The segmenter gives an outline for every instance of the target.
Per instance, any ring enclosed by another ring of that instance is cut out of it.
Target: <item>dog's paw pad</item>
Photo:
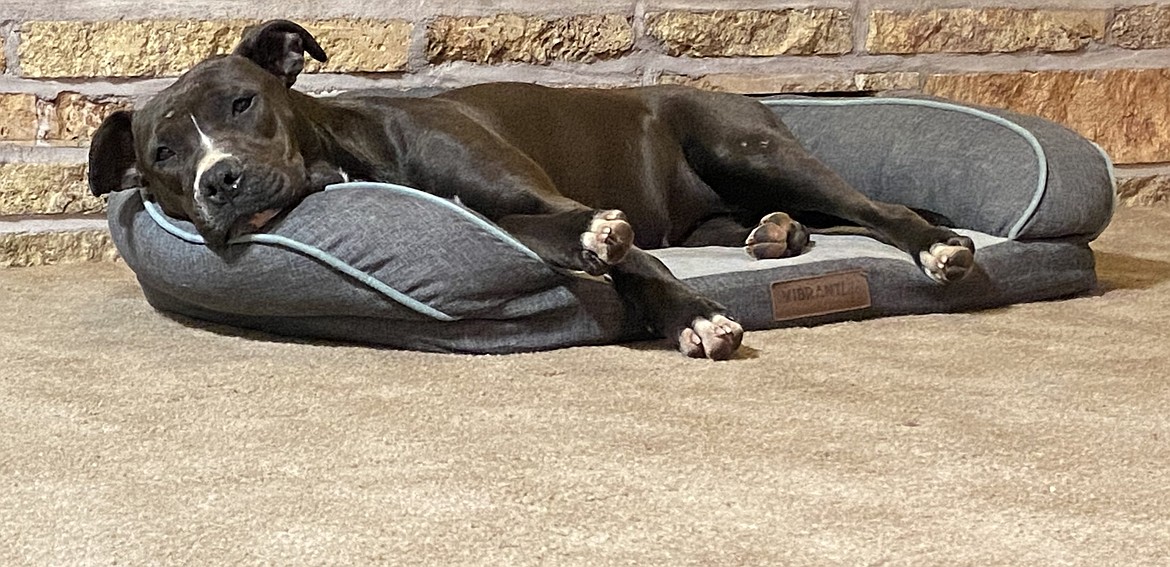
[[[678,336],[680,352],[692,358],[708,358],[714,360],[724,360],[731,357],[741,344],[744,332],[742,327],[734,321],[722,315],[715,315],[710,318],[698,317],[693,320],[691,326],[683,329]]]
[[[919,253],[920,264],[925,274],[937,283],[944,284],[958,281],[967,276],[975,265],[973,245],[965,237],[958,237],[932,245],[928,251],[923,251]]]
[[[633,230],[622,211],[616,209],[597,212],[590,222],[586,231],[581,234],[581,244],[585,250],[595,255],[603,264],[612,265],[621,262],[633,244]]]
[[[784,258],[798,255],[807,247],[809,240],[808,232],[801,223],[795,221],[788,215],[784,213],[773,213],[764,217],[756,228],[750,233],[745,242],[745,249],[753,258],[761,259]]]

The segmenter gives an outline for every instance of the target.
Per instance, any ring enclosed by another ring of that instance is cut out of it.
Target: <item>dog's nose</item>
[[[243,175],[242,165],[236,159],[221,159],[210,167],[201,177],[201,189],[205,198],[214,203],[219,204],[230,201],[234,198],[239,188]]]

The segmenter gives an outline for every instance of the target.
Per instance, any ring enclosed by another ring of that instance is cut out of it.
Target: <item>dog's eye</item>
[[[170,159],[175,156],[175,152],[169,148],[165,146],[161,146],[157,148],[155,155],[155,162],[158,163],[164,162]]]
[[[245,112],[251,107],[254,97],[253,95],[248,95],[237,98],[233,101],[232,107],[234,115],[239,115]]]

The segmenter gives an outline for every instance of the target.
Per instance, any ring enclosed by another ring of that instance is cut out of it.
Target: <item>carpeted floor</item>
[[[652,344],[581,348],[512,356],[454,356],[290,342],[191,327],[150,310],[124,264],[0,269],[0,565],[492,564],[1025,565],[1168,565],[1170,557],[1170,209],[1125,209],[1096,246],[1102,285],[1098,294],[979,313],[907,317],[749,334],[743,358],[724,363],[690,360]]]

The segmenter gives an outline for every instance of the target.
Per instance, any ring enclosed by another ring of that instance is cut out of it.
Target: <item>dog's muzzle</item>
[[[297,191],[289,175],[273,168],[258,166],[246,166],[235,158],[226,158],[217,162],[203,172],[198,181],[196,196],[197,217],[201,220],[199,228],[209,246],[215,249],[222,249],[232,238],[262,230],[288,207]]]

